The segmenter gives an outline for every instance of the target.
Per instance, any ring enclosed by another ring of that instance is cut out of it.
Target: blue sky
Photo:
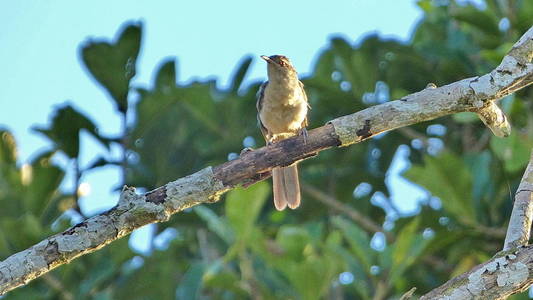
[[[79,61],[79,44],[90,37],[113,38],[120,27],[125,21],[140,20],[144,22],[143,44],[138,66],[138,74],[134,79],[134,86],[145,86],[151,84],[153,72],[164,57],[178,57],[178,81],[183,82],[196,78],[218,77],[220,86],[224,86],[237,63],[244,55],[283,54],[288,56],[302,75],[310,71],[320,48],[325,46],[332,35],[341,35],[354,42],[360,40],[365,34],[377,32],[385,36],[407,41],[414,26],[422,15],[414,0],[408,0],[268,1],[92,1],[74,1],[58,0],[54,1],[0,1],[0,24],[3,29],[0,35],[0,78],[2,85],[0,92],[0,126],[6,127],[14,133],[19,147],[19,157],[23,161],[48,145],[42,137],[28,130],[32,125],[47,125],[53,107],[69,101],[92,118],[102,133],[113,135],[119,132],[120,120],[106,94],[88,75]],[[87,174],[82,180],[91,186],[91,193],[82,200],[82,208],[90,215],[114,205],[119,197],[110,191],[120,179],[118,169],[107,167]],[[399,159],[388,182],[393,189],[395,201],[401,204],[405,211],[413,211],[422,192],[416,191],[395,175],[407,162]],[[104,151],[93,141],[87,137],[83,141],[82,163],[86,163],[98,153]],[[266,74],[265,66],[257,59],[252,65],[252,70],[246,81],[263,80]],[[68,181],[63,185],[69,189]],[[58,163],[66,163],[59,158]],[[179,177],[187,174],[175,174]]]

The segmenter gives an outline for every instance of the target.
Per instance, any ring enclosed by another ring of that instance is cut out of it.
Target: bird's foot
[[[299,135],[302,135],[303,136],[304,144],[307,144],[308,134],[308,132],[306,128],[301,128],[303,129],[300,129]]]
[[[254,151],[254,149],[249,147],[245,147],[247,148],[243,148],[241,151],[239,156],[242,156],[250,152]]]

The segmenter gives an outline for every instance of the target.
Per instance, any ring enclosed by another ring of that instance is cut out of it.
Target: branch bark
[[[171,215],[198,204],[218,201],[222,194],[238,185],[266,178],[265,173],[276,167],[289,165],[297,161],[311,157],[320,151],[333,147],[346,146],[363,141],[383,132],[459,112],[477,112],[492,105],[494,101],[527,86],[533,82],[533,26],[522,37],[504,58],[499,66],[491,72],[482,76],[467,78],[439,88],[432,86],[398,100],[392,101],[332,120],[324,126],[309,131],[307,141],[298,136],[243,154],[240,158],[215,167],[208,167],[196,173],[169,183],[143,195],[136,195],[134,188],[125,187],[121,195],[117,206],[106,212],[86,220],[63,232],[50,237],[27,249],[11,256],[0,262],[0,295],[26,283],[61,265],[65,264],[82,255],[92,252],[146,224],[167,221]],[[493,118],[485,118],[489,125],[496,128],[501,125],[490,123]]]
[[[532,151],[530,160],[517,191],[515,196],[515,200],[504,244],[504,251],[521,246],[526,245],[529,240],[533,214],[533,151]]]
[[[502,252],[498,254],[490,260],[461,275],[454,278],[443,285],[431,291],[419,299],[421,300],[437,300],[492,299],[504,299],[513,294],[523,291],[533,284],[533,246],[527,246],[514,251]]]
[[[526,246],[529,239],[533,209],[533,151],[530,160],[517,191],[514,205],[505,241],[504,250],[488,261],[461,275],[454,278],[420,298],[421,299],[444,299],[448,300],[459,299],[504,299],[511,295],[527,289],[533,282],[533,246]]]

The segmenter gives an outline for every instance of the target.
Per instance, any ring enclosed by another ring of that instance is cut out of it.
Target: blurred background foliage
[[[513,123],[513,134],[507,139],[496,139],[473,114],[464,113],[396,130],[348,148],[330,150],[300,164],[304,203],[299,210],[278,212],[273,209],[269,181],[229,192],[223,201],[190,209],[173,217],[168,223],[158,224],[152,241],[154,251],[147,255],[134,254],[125,238],[60,268],[7,295],[7,299],[396,299],[413,286],[420,295],[491,257],[501,249],[513,197],[533,145],[533,90],[526,89],[499,102]],[[48,138],[53,150],[36,154],[30,162],[17,162],[17,145],[9,131],[0,130],[0,260],[72,225],[66,211],[74,211],[85,218],[77,203],[80,195],[79,178],[89,170],[110,164],[121,166],[123,174],[116,185],[129,184],[146,191],[210,165],[216,165],[236,157],[243,147],[259,147],[264,145],[255,121],[255,95],[260,82],[246,82],[246,73],[254,58],[245,56],[237,66],[228,89],[219,89],[215,80],[179,83],[176,60],[166,59],[155,72],[155,81],[149,89],[132,87],[129,80],[135,76],[137,56],[142,47],[143,24],[127,22],[112,41],[87,41],[81,47],[82,60],[90,74],[106,91],[124,125],[121,137],[102,137],[89,117],[69,105],[55,109],[50,125],[34,130]],[[419,91],[432,81],[438,86],[487,72],[496,66],[515,41],[532,25],[533,0],[501,1],[487,0],[485,10],[451,1],[418,1],[425,14],[408,44],[371,35],[356,44],[343,38],[333,38],[319,53],[313,73],[303,79],[311,103],[310,128],[321,126],[328,120]],[[411,166],[402,175],[429,193],[416,214],[402,215],[391,201],[385,177],[399,148],[408,153]],[[108,148],[115,144],[121,146],[122,160],[111,160],[109,153],[96,153],[90,166],[78,165],[81,132],[87,132]],[[53,164],[50,159],[59,151],[68,157],[75,174],[77,188],[70,192],[59,189],[67,171]],[[512,299],[528,299],[527,294],[515,295]]]

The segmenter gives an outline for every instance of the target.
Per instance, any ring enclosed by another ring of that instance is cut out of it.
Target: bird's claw
[[[243,148],[241,151],[239,156],[242,156],[248,153],[253,151],[253,149],[249,147],[245,147],[247,148]]]
[[[303,136],[304,144],[307,144],[308,134],[307,129],[305,128],[303,128],[301,129],[299,134]]]

